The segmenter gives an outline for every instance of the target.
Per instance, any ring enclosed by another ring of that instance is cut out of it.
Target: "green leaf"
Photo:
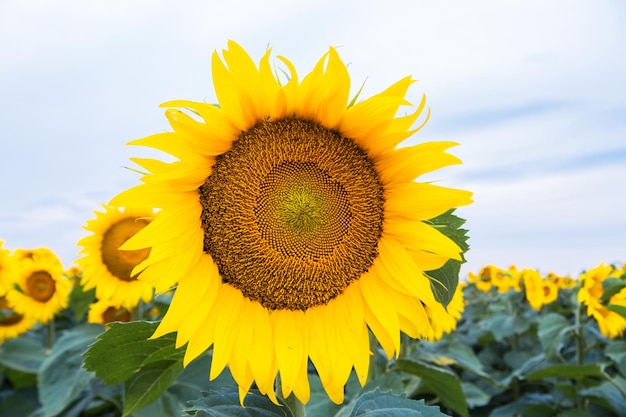
[[[607,307],[608,310],[616,313],[620,315],[626,319],[626,307],[620,305],[610,304]]]
[[[619,292],[624,288],[626,288],[626,281],[616,278],[609,278],[602,281],[603,292],[600,298],[601,303],[607,305],[611,297]]]
[[[79,321],[83,320],[88,310],[90,305],[95,301],[95,287],[87,291],[84,291],[82,284],[78,284],[74,285],[70,294],[69,302],[69,306],[70,310],[74,312],[74,317]]]
[[[31,399],[23,395],[18,391],[10,392],[4,388],[1,396],[0,394],[0,413],[4,416],[27,416],[38,408],[38,404]]]
[[[462,261],[450,260],[440,269],[428,272],[427,275],[431,280],[431,287],[436,298],[442,305],[447,306],[453,296],[458,284],[458,278],[461,264],[465,261],[462,254]],[[462,250],[464,254],[469,249],[467,231],[461,228],[465,222],[465,220],[453,214],[455,210],[453,209],[429,221],[436,229],[455,242]]]
[[[550,358],[556,356],[562,343],[563,335],[569,330],[573,328],[569,325],[569,321],[559,314],[553,313],[549,313],[540,319],[538,330],[538,336],[547,358]]]
[[[441,412],[438,407],[431,406],[427,406],[422,399],[418,401],[407,399],[402,395],[396,395],[376,389],[376,390],[366,393],[357,399],[353,407],[349,417],[383,417],[387,416],[404,417],[441,417],[446,415]]]
[[[593,417],[592,415],[582,410],[574,409],[570,409],[560,413],[555,417]]]
[[[42,364],[39,370],[38,379],[39,398],[44,410],[44,417],[54,416],[59,413],[78,397],[81,392],[88,387],[94,375],[86,371],[82,366],[82,354],[86,351],[87,347],[95,341],[97,336],[104,330],[102,325],[86,324],[74,328],[66,332],[57,340],[52,349],[51,354]]]
[[[461,383],[456,374],[445,368],[438,367],[422,361],[405,359],[401,359],[396,362],[396,369],[420,377],[433,393],[437,395],[443,404],[445,406],[455,411],[463,416],[468,416],[467,402],[462,388]]]
[[[325,391],[317,374],[309,375],[311,393],[311,397],[309,402],[305,405],[306,415],[308,417],[323,417],[334,416],[342,406],[336,404],[331,401]]]
[[[597,364],[585,365],[560,364],[547,367],[533,372],[526,376],[526,380],[536,380],[548,378],[554,378],[575,379],[577,380],[589,377],[603,378],[604,376],[601,365]]]
[[[182,361],[174,360],[163,360],[156,362],[152,362],[140,368],[139,372],[130,377],[125,383],[125,399],[123,416],[127,416],[145,406],[153,402],[159,397],[168,389],[175,379],[183,371]]]
[[[184,348],[175,349],[175,334],[169,334],[156,339],[149,339],[157,328],[158,323],[138,321],[127,323],[109,323],[109,329],[99,337],[97,342],[93,344],[85,354],[84,366],[87,370],[92,371],[108,385],[114,385],[126,381],[139,371],[142,366],[162,361],[182,361],[184,354]]]
[[[580,391],[580,394],[588,398],[601,400],[600,404],[609,408],[618,415],[623,415],[624,410],[626,410],[626,399],[619,389],[608,381],[603,381],[600,385],[593,387],[584,389]],[[625,379],[618,376],[612,379],[613,382],[621,387],[622,391],[626,391],[626,379]]]
[[[615,362],[617,367],[622,375],[626,377],[626,341],[622,341],[610,340],[607,344],[606,348],[604,353],[611,359]]]
[[[462,386],[469,408],[473,408],[483,406],[489,403],[491,396],[474,384],[469,382],[463,382]]]
[[[238,387],[226,387],[219,390],[203,393],[201,399],[189,401],[191,406],[183,410],[186,414],[198,417],[247,417],[251,416],[258,417],[294,417],[286,405],[278,406],[273,403],[265,396],[255,389],[250,390],[246,396],[244,402],[244,408],[241,407],[239,400]]]
[[[42,344],[37,340],[25,337],[18,337],[6,341],[0,345],[0,364],[8,368],[30,374],[36,374],[46,357]]]

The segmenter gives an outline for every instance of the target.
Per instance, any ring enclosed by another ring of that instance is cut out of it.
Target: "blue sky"
[[[458,210],[470,230],[472,247],[463,274],[489,264],[532,267],[564,274],[576,274],[601,262],[626,262],[626,103],[625,4],[622,0],[484,1],[384,1],[371,6],[362,1],[274,1],[53,0],[0,0],[0,193],[0,237],[8,248],[48,246],[60,255],[68,267],[77,255],[76,241],[86,234],[82,228],[92,212],[118,192],[137,183],[137,175],[123,168],[131,156],[146,156],[146,151],[125,146],[125,142],[169,128],[158,105],[173,98],[215,102],[210,71],[210,53],[225,47],[228,39],[237,40],[257,61],[269,45],[275,55],[285,55],[303,75],[331,45],[336,46],[351,72],[354,93],[366,79],[363,95],[367,97],[408,74],[418,79],[408,98],[416,104],[425,92],[432,114],[429,124],[410,141],[453,140],[462,144],[452,150],[465,164],[440,170],[426,178],[475,192],[475,204]]]

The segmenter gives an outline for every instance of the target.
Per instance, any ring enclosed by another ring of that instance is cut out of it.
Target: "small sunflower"
[[[160,133],[131,143],[163,150],[178,159],[171,163],[142,159],[133,160],[149,172],[141,184],[120,194],[110,202],[116,206],[149,205],[159,209],[153,221],[122,246],[125,251],[152,248],[148,257],[132,271],[162,292],[178,284],[172,303],[153,337],[177,331],[177,346],[186,345],[185,365],[213,345],[210,379],[218,376],[227,364],[239,388],[241,401],[254,380],[260,391],[275,400],[274,383],[279,374],[284,398],[293,393],[302,403],[309,401],[308,361],[312,362],[331,401],[342,403],[345,385],[353,367],[361,384],[365,383],[370,361],[369,327],[390,359],[399,352],[401,331],[412,337],[427,337],[431,327],[424,307],[437,305],[426,271],[440,269],[449,259],[462,260],[462,249],[428,221],[471,200],[471,192],[413,181],[420,175],[461,161],[445,152],[456,143],[436,142],[396,148],[420,128],[411,128],[426,106],[424,98],[413,113],[396,118],[412,80],[408,76],[367,100],[349,103],[350,77],[336,50],[332,47],[301,81],[290,61],[280,56],[290,75],[283,85],[273,73],[268,50],[257,66],[242,47],[230,41],[222,59],[215,51],[211,62],[218,105],[176,100],[163,104],[173,132]]]
[[[72,286],[71,282],[63,276],[64,269],[58,257],[50,250],[45,248],[31,250],[17,249],[12,256],[16,262],[14,273],[14,286],[6,295],[7,300],[17,313],[26,315],[42,323],[46,323],[52,319],[56,313],[67,306]]]
[[[502,270],[495,266],[491,265],[487,265],[481,269],[477,275],[471,272],[468,275],[469,281],[475,284],[476,288],[480,291],[485,293],[489,293],[490,289],[495,286],[494,279]]]
[[[131,314],[129,310],[108,300],[100,300],[90,305],[88,315],[88,322],[90,323],[105,324],[117,321],[122,322],[131,322]]]
[[[104,212],[95,211],[96,218],[87,222],[85,229],[93,233],[77,242],[83,248],[80,253],[86,255],[76,261],[82,269],[82,282],[85,290],[96,288],[96,297],[100,300],[107,300],[132,310],[140,301],[149,302],[153,296],[153,289],[147,282],[137,280],[137,274],[132,273],[133,268],[148,257],[150,249],[132,250],[119,250],[120,246],[150,223],[154,215],[152,209],[142,208],[126,208],[122,210],[114,207],[104,206]]]
[[[22,314],[16,313],[7,300],[5,296],[0,296],[0,343],[12,338],[14,338],[26,332],[32,328],[36,322],[30,317]]]
[[[604,293],[603,282],[608,278],[616,278],[615,270],[612,266],[602,263],[594,268],[581,274],[579,278],[580,286],[578,293],[578,302],[586,305],[588,316],[594,317],[602,334],[606,337],[613,339],[622,336],[626,327],[626,319],[621,315],[610,310],[603,304],[601,299]],[[610,297],[607,305],[616,305],[626,307],[626,288]]]

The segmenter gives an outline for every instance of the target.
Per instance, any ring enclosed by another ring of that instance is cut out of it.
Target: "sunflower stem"
[[[46,346],[47,350],[51,350],[54,344],[55,338],[56,338],[55,333],[55,323],[54,319],[48,322],[46,326]]]
[[[280,375],[277,379],[277,383],[276,392],[278,396],[290,410],[293,416],[294,417],[306,417],[305,406],[292,392],[286,399],[283,395],[281,377],[280,379]]]
[[[143,304],[143,300],[140,299],[136,307],[132,309],[131,316],[131,320],[134,321],[138,321],[143,319],[143,309],[144,305]]]
[[[288,407],[291,411],[294,417],[306,417],[305,407],[303,403],[292,393],[291,395],[283,399],[284,402]]]

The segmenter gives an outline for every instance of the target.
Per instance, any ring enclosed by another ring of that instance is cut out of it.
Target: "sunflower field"
[[[159,159],[133,157],[139,184],[117,194],[84,225],[85,235],[77,243],[81,255],[68,270],[50,248],[10,249],[0,240],[0,415],[10,417],[109,417],[256,416],[260,417],[459,416],[626,416],[626,268],[602,264],[573,278],[531,270],[491,266],[458,279],[469,248],[467,231],[456,210],[473,202],[471,191],[440,186],[432,178],[440,169],[462,162],[448,150],[459,144],[450,141],[407,143],[431,117],[423,95],[416,107],[405,98],[415,79],[406,76],[368,99],[351,92],[349,69],[332,46],[302,79],[289,59],[279,56],[278,65],[271,63],[269,48],[257,64],[240,45],[230,40],[226,49],[211,56],[216,104],[176,99],[162,104],[171,129],[129,142],[167,154]]]

